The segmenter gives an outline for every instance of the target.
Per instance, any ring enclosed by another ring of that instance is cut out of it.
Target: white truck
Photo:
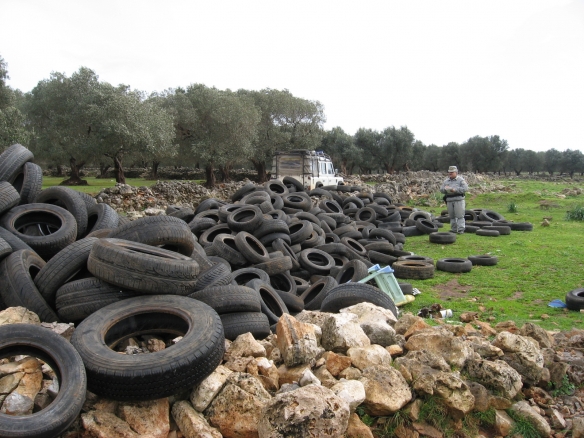
[[[271,179],[276,179],[283,180],[284,177],[292,177],[299,181],[306,190],[312,190],[319,187],[342,185],[344,184],[342,177],[338,176],[330,157],[322,151],[312,151],[304,149],[299,149],[287,151],[276,152],[273,157]]]

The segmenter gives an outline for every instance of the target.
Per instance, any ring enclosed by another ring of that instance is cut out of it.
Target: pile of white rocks
[[[277,325],[277,333],[256,341],[251,334],[242,334],[232,342],[226,340],[226,352],[222,363],[199,385],[165,399],[132,403],[103,399],[89,392],[82,412],[72,428],[61,437],[145,437],[168,438],[191,437],[373,437],[373,429],[400,411],[405,420],[393,431],[397,437],[443,437],[445,433],[420,414],[430,398],[446,411],[449,428],[460,436],[469,436],[463,418],[478,412],[494,412],[495,423],[487,430],[472,432],[478,436],[510,436],[517,418],[528,423],[542,437],[584,436],[584,404],[580,393],[555,397],[547,389],[560,387],[568,379],[580,385],[584,376],[584,363],[580,354],[573,353],[584,341],[583,330],[551,334],[531,322],[519,328],[511,322],[494,326],[476,319],[465,324],[435,320],[439,325],[431,327],[425,319],[406,313],[398,319],[391,312],[368,303],[359,303],[336,314],[306,311],[293,316],[284,313]],[[37,409],[51,400],[57,383],[43,364],[34,358],[17,357],[15,363],[4,359],[0,367],[0,393],[4,399],[15,398],[14,393],[32,400]],[[10,308],[0,313],[0,322],[39,324],[37,316],[21,308]],[[380,424],[365,425],[357,413],[379,418]],[[47,329],[60,330],[67,339],[73,328],[46,324]],[[145,347],[155,352],[161,343],[149,342]]]

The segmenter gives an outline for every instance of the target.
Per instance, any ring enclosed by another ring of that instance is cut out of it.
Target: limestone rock
[[[280,318],[276,326],[278,347],[286,366],[291,367],[315,361],[318,355],[322,353],[322,348],[318,344],[313,324],[302,323],[289,314],[283,314]]]
[[[482,360],[470,360],[466,365],[466,369],[471,379],[478,382],[487,387],[499,392],[505,397],[509,399],[513,399],[521,389],[523,384],[519,373],[505,362],[500,360],[490,361]]]
[[[351,358],[347,356],[334,353],[335,352],[327,352],[322,356],[325,360],[326,368],[331,374],[336,377],[345,369],[351,366]]]
[[[527,401],[520,401],[512,405],[511,409],[518,415],[523,417],[533,425],[542,436],[550,436],[551,432],[551,428],[545,418],[543,417],[531,407]]]
[[[267,357],[266,347],[256,340],[251,333],[246,333],[240,335],[231,343],[226,351],[226,358],[239,357]]]
[[[365,390],[362,382],[355,380],[341,380],[330,388],[336,395],[346,401],[348,404],[351,412],[354,412],[357,406],[358,406],[365,400],[366,396]]]
[[[128,423],[135,432],[139,433],[142,438],[167,438],[170,429],[169,414],[169,402],[167,397],[162,399],[132,403],[123,403],[118,406],[117,416]]]
[[[418,321],[423,321],[423,319],[410,313],[403,313],[400,317],[396,323],[395,322],[394,328],[397,334],[404,335],[413,324]]]
[[[81,415],[82,424],[85,430],[89,433],[91,437],[100,438],[139,438],[140,434],[133,431],[127,423],[115,415],[111,413],[103,411],[91,411]]]
[[[495,419],[495,429],[498,435],[505,437],[510,435],[510,433],[513,428],[515,424],[514,420],[503,410],[496,410]]]
[[[0,412],[4,414],[16,416],[25,415],[31,415],[34,405],[34,400],[24,395],[14,392],[7,395],[4,399]]]
[[[211,427],[203,415],[195,410],[187,401],[178,401],[172,407],[172,415],[174,420],[185,438],[222,438],[221,434],[216,428]]]
[[[374,365],[379,365],[390,366],[392,362],[391,356],[386,349],[379,345],[372,345],[364,347],[352,347],[347,350],[347,355],[351,360],[352,365],[361,370]]]
[[[352,413],[349,418],[348,426],[344,436],[344,438],[375,438],[369,427],[361,421],[360,417],[356,413]]]
[[[549,335],[547,331],[541,327],[535,324],[531,323],[526,323],[519,329],[519,334],[526,337],[530,337],[536,340],[541,348],[551,348],[553,345],[553,338]]]
[[[25,323],[29,324],[40,325],[40,320],[38,316],[24,307],[10,307],[1,311],[0,312],[0,325],[8,324]]]
[[[505,331],[498,334],[493,341],[492,344],[507,353],[522,353],[526,360],[530,360],[540,367],[543,367],[544,362],[542,353],[537,342],[531,338],[513,334]]]
[[[326,350],[345,353],[350,347],[363,347],[371,344],[370,340],[359,325],[357,316],[351,313],[344,314],[330,314],[324,323],[321,344]]]
[[[470,412],[474,408],[475,400],[474,396],[465,382],[453,373],[447,373],[439,371],[439,372],[426,373],[416,379],[414,383],[414,389],[418,390],[423,387],[426,394],[436,396],[454,414],[456,418],[461,418]]]
[[[252,438],[258,436],[258,425],[263,407],[270,401],[271,397],[258,380],[249,374],[241,373],[233,373],[227,380],[226,384],[213,400],[207,409],[205,415],[211,425],[217,428],[225,438]]]
[[[431,329],[427,330],[419,331],[408,339],[406,343],[405,348],[410,351],[415,350],[420,350],[429,351],[443,357],[449,365],[454,366],[458,368],[462,368],[468,359],[472,356],[473,352],[471,348],[461,339],[453,336],[450,332]]]
[[[377,416],[383,416],[392,414],[403,407],[411,400],[412,396],[410,389],[405,379],[398,371],[391,367],[379,365],[375,365],[364,370],[359,381],[363,383],[367,397],[363,403],[368,412],[372,415]]]
[[[305,387],[276,395],[264,408],[258,425],[258,435],[262,438],[304,438],[308,437],[337,438],[344,434],[348,426],[350,412],[348,404],[330,390],[322,386],[309,385]]]
[[[377,344],[385,347],[394,344],[396,339],[396,333],[392,325],[397,322],[395,315],[390,310],[382,308],[370,303],[364,302],[356,305],[341,309],[340,313],[352,313],[358,315],[358,323],[370,340],[372,344]]]
[[[72,323],[60,323],[54,322],[50,323],[42,322],[40,325],[45,328],[47,328],[66,339],[66,340],[70,341],[72,335],[75,329],[74,324]]]
[[[206,409],[213,399],[223,387],[229,376],[234,372],[221,365],[219,365],[216,369],[197,386],[191,393],[190,400],[195,410],[202,412]]]

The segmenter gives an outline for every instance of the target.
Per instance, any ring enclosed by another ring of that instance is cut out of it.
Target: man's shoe
[[[457,234],[464,234],[464,231],[458,231]]]

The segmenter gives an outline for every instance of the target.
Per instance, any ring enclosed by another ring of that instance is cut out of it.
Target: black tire
[[[280,233],[289,234],[289,229],[288,225],[285,220],[275,219],[270,220],[265,220],[262,225],[253,232],[253,236],[259,239],[265,236],[272,234]]]
[[[168,216],[175,217],[182,220],[187,223],[189,223],[194,219],[195,215],[195,213],[193,209],[189,207],[184,207],[177,210],[167,214]]]
[[[345,245],[349,250],[349,258],[352,259],[351,254],[355,254],[360,257],[367,257],[367,249],[360,243],[355,239],[348,237],[341,237],[341,244]]]
[[[291,244],[290,235],[286,233],[275,233],[271,234],[268,234],[264,236],[259,239],[260,243],[266,247],[274,245],[273,244],[273,242],[279,239],[283,240],[285,242],[289,245]]]
[[[15,235],[40,255],[43,259],[47,260],[71,243],[76,240],[77,232],[77,224],[70,212],[56,205],[38,203],[16,206],[0,218],[0,225]],[[43,234],[39,233],[42,228]]]
[[[218,210],[224,203],[224,202],[215,198],[209,198],[204,200],[197,205],[195,209],[195,215],[199,216],[202,213],[211,210]]]
[[[284,202],[284,206],[288,208],[292,208],[304,211],[309,211],[312,206],[312,202],[310,198],[306,193],[300,192],[290,193],[282,196]]]
[[[420,261],[401,261],[397,260],[392,266],[396,278],[403,279],[415,279],[420,280],[433,278],[435,269],[433,264]]]
[[[436,269],[446,272],[453,273],[466,273],[472,271],[472,264],[470,260],[465,258],[445,258],[437,260],[436,265]]]
[[[290,293],[296,296],[297,290],[296,283],[289,272],[283,272],[285,273],[273,275],[269,277],[269,283],[277,290],[284,292]]]
[[[309,248],[301,251],[298,258],[300,265],[306,270],[312,274],[321,275],[327,275],[335,265],[334,259],[327,253],[318,249],[313,248]]]
[[[0,261],[2,260],[13,252],[12,248],[11,248],[10,244],[0,237]]]
[[[85,202],[78,191],[75,190],[68,187],[54,186],[43,190],[37,195],[34,201],[36,203],[40,203],[56,205],[65,209],[74,217],[77,225],[77,239],[86,235],[88,222],[88,212]]]
[[[481,228],[476,226],[466,224],[465,227],[464,232],[467,233],[475,233]]]
[[[0,156],[0,181],[7,181],[12,183],[21,171],[22,166],[27,162],[32,161],[34,157],[32,152],[22,145],[17,143],[10,146],[4,150]]]
[[[83,200],[86,206],[88,213],[90,209],[97,204],[97,200],[91,195],[84,192],[78,191],[79,194]]]
[[[137,219],[114,230],[109,236],[111,238],[130,241],[152,246],[161,246],[162,249],[173,251],[186,256],[190,256],[194,249],[194,241],[193,234],[188,226],[183,220],[174,217],[161,215],[162,216],[147,216]]]
[[[374,250],[370,250],[368,254],[369,259],[372,263],[384,265],[393,265],[397,261],[397,257]]]
[[[412,226],[406,226],[402,227],[402,234],[406,237],[419,236],[424,234],[425,233],[421,231],[414,225]]]
[[[378,240],[385,240],[394,245],[397,243],[395,236],[392,232],[386,229],[374,228],[376,229],[371,230],[369,234],[368,239],[373,240],[373,239]]]
[[[510,235],[511,233],[511,229],[509,226],[499,225],[490,225],[482,228],[482,230],[495,230],[499,232],[499,235]]]
[[[432,218],[430,213],[425,211],[413,211],[407,218],[414,221],[414,223],[419,220],[426,220],[431,221]]]
[[[408,255],[398,257],[398,261],[417,261],[427,263],[434,264],[434,261],[431,257],[412,254]]]
[[[43,298],[52,306],[55,302],[55,295],[58,289],[79,272],[87,269],[87,262],[92,246],[98,239],[94,237],[84,238],[69,245],[63,249],[48,261],[38,273],[34,279],[35,284]]]
[[[475,232],[476,235],[490,237],[497,237],[500,235],[499,231],[495,230],[490,230],[481,228]]]
[[[366,265],[362,262],[358,260],[352,260],[347,263],[341,267],[341,269],[335,278],[338,284],[342,284],[346,283],[351,282],[355,283],[364,278],[368,275],[368,269]]]
[[[228,234],[219,234],[214,240],[212,246],[215,249],[217,256],[221,257],[228,261],[231,265],[242,266],[246,265],[248,262],[244,256],[239,250],[235,242],[235,236]]]
[[[24,437],[51,438],[59,436],[67,430],[77,418],[85,401],[87,381],[84,365],[80,356],[73,346],[62,337],[45,328],[29,324],[9,324],[0,326],[0,358],[18,355],[27,355],[38,358],[48,364],[56,375],[59,383],[59,390],[55,399],[45,408],[31,415],[15,416],[0,413],[0,436],[8,438]]]
[[[399,282],[398,284],[401,290],[404,295],[413,295],[413,288],[412,284],[403,282]]]
[[[386,294],[376,287],[362,283],[347,283],[338,286],[332,289],[323,301],[320,310],[322,312],[337,313],[341,309],[363,302],[368,302],[380,307],[391,310],[393,314],[397,316],[397,309],[392,299]]]
[[[296,254],[294,252],[291,247],[287,242],[282,239],[275,239],[271,245],[274,250],[282,252],[283,255],[291,258],[292,262],[292,266],[291,271],[295,271],[301,269],[301,267]]]
[[[276,292],[282,300],[291,314],[296,314],[304,310],[304,302],[300,297],[295,294],[275,289]]]
[[[578,288],[568,292],[565,299],[567,308],[571,310],[577,310],[584,309],[584,288]]]
[[[335,201],[331,199],[325,199],[321,201],[319,205],[322,210],[327,213],[341,213],[343,212],[343,208]]]
[[[270,283],[270,276],[264,271],[259,269],[247,267],[232,272],[232,285],[244,285],[253,280],[258,279]]]
[[[19,204],[21,198],[17,190],[8,182],[4,181],[0,181],[0,215],[6,211]]]
[[[300,296],[310,287],[310,284],[305,280],[297,276],[292,276],[292,277],[296,284],[296,293],[299,297]]]
[[[231,284],[233,280],[231,268],[228,263],[219,262],[213,261],[210,257],[211,266],[201,271],[197,279],[194,289],[194,291],[202,290],[208,287],[226,285]]]
[[[25,249],[33,251],[33,249],[19,238],[4,228],[0,226],[0,237],[9,244],[13,252],[18,250]]]
[[[221,363],[225,349],[223,327],[218,314],[205,303],[185,297],[157,295],[132,298],[106,306],[85,319],[75,330],[71,342],[80,354],[87,372],[89,390],[101,396],[116,400],[153,400],[169,396],[185,388],[194,386],[207,377]],[[161,332],[174,337],[182,335],[182,339],[170,347],[155,353],[132,355],[119,354],[112,348],[129,336]]]
[[[314,229],[313,224],[306,220],[300,220],[300,221],[292,223],[289,226],[290,241],[292,245],[300,243],[300,244],[310,237]]]
[[[289,192],[288,188],[284,185],[284,183],[279,180],[270,180],[265,183],[264,186],[267,192],[271,195],[283,195],[288,193]]]
[[[187,295],[195,290],[199,272],[199,265],[191,258],[174,252],[140,243],[111,238],[97,239],[91,250],[87,264],[89,270],[94,276],[114,285],[146,294],[164,294]]]
[[[87,235],[95,231],[103,229],[117,229],[119,224],[119,217],[116,211],[107,204],[103,203],[99,203],[94,205],[88,209],[88,218]]]
[[[218,225],[218,224],[214,219],[210,218],[199,218],[195,217],[192,221],[188,223],[189,228],[190,228],[192,233],[199,239],[204,232]],[[225,223],[221,225],[226,225]],[[226,228],[228,229],[228,225]]]
[[[528,222],[519,222],[517,223],[510,223],[509,225],[512,231],[533,231],[533,224]]]
[[[252,182],[248,182],[250,183],[247,183],[242,187],[233,193],[230,198],[232,202],[235,202],[242,199],[244,196],[256,190],[257,186]]]
[[[287,176],[286,176],[281,180],[288,189],[291,194],[292,192],[291,188],[293,188],[295,193],[298,192],[304,192],[305,190],[303,185],[300,181],[293,177]]]
[[[305,309],[315,311],[319,310],[324,299],[332,289],[338,285],[334,277],[326,276],[315,282],[299,296],[303,300]]]
[[[20,195],[20,205],[24,204],[33,203],[36,197],[42,191],[42,168],[33,162],[27,162],[22,167],[21,173],[17,175],[12,184]]]
[[[110,304],[139,295],[138,293],[128,291],[107,283],[94,277],[88,277],[63,284],[56,292],[55,306],[59,317],[65,322],[72,323],[78,323],[86,318],[98,310]]]
[[[252,268],[260,269],[264,271],[269,275],[280,274],[291,270],[293,265],[291,258],[287,256],[280,257],[274,258],[262,263],[253,265]]]
[[[491,210],[483,209],[478,216],[479,220],[484,221],[488,221],[490,222],[504,220],[504,219],[503,215]]]
[[[188,297],[201,301],[213,308],[219,315],[227,313],[242,312],[261,312],[261,297],[255,289],[241,285],[222,285],[220,286],[212,286],[188,295]]]
[[[47,303],[39,292],[34,283],[34,276],[44,267],[45,263],[35,252],[28,250],[20,250],[13,253],[0,262],[0,295],[4,304],[8,307],[24,307],[37,314],[42,322],[59,322],[59,318],[53,310]]]
[[[425,234],[429,234],[434,233],[438,231],[438,226],[430,220],[428,219],[419,219],[415,221],[415,227],[420,231]]]
[[[239,312],[220,315],[224,330],[225,338],[229,340],[234,341],[240,334],[251,333],[255,339],[261,340],[270,335],[270,325],[267,316],[260,312]]]
[[[473,256],[468,256],[468,260],[470,260],[472,264],[472,265],[489,266],[493,266],[497,264],[499,259],[495,256],[487,255],[475,255]]]
[[[260,208],[254,205],[246,205],[241,208],[234,211],[227,217],[227,223],[230,229],[236,232],[245,231],[252,233],[261,226],[264,220],[263,213]]]
[[[269,254],[267,250],[256,237],[249,233],[245,232],[240,232],[235,236],[234,241],[236,246],[239,251],[248,262],[253,264],[258,263],[262,263],[269,260]]]
[[[456,242],[456,234],[448,232],[433,232],[429,234],[429,243],[444,244],[451,244],[455,242]]]
[[[217,209],[210,209],[200,212],[193,217],[188,223],[192,222],[195,219],[211,219],[218,223],[221,219],[219,215],[219,210]]]
[[[211,246],[214,240],[218,235],[223,234],[235,234],[231,230],[228,224],[223,223],[214,226],[208,229],[202,233],[199,237],[198,242],[204,247]]]
[[[289,311],[285,304],[275,290],[269,283],[258,280],[253,280],[246,285],[251,288],[252,288],[259,293],[261,300],[261,312],[265,314],[268,318],[270,325],[277,323],[279,319],[284,313],[289,314]]]

